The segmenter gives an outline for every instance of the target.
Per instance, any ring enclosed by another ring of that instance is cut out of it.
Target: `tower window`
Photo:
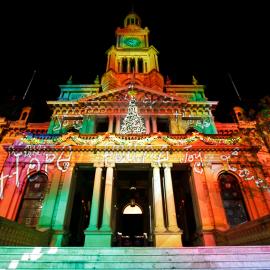
[[[186,131],[186,134],[192,134],[194,132],[198,132],[195,128],[191,127],[187,129],[189,130]]]
[[[139,73],[143,73],[143,60],[144,59],[140,58],[138,60],[138,71]]]
[[[122,72],[125,73],[127,72],[127,60],[128,59],[124,58],[122,60]]]
[[[132,58],[130,60],[130,70],[132,73],[134,69],[135,71],[135,60],[136,59]]]
[[[98,117],[96,120],[96,133],[99,132],[107,132],[108,130],[108,117]]]
[[[169,123],[169,119],[166,117],[158,117],[157,120],[157,131],[164,132],[170,133],[168,132],[170,132]]]

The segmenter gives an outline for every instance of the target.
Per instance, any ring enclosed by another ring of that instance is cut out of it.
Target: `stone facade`
[[[0,216],[38,230],[52,231],[50,246],[90,246],[145,245],[161,247],[204,246],[231,243],[228,235],[239,235],[239,240],[232,243],[248,244],[236,230],[244,231],[252,225],[253,232],[259,235],[263,233],[263,223],[269,229],[270,195],[269,114],[259,115],[256,121],[252,122],[242,116],[243,112],[239,108],[235,109],[236,123],[216,123],[213,114],[218,102],[209,100],[205,97],[203,85],[199,85],[194,78],[192,85],[174,85],[169,81],[164,81],[163,75],[159,72],[158,52],[148,41],[149,30],[141,27],[141,19],[134,13],[129,13],[124,21],[124,27],[116,29],[116,43],[107,52],[107,66],[100,83],[98,77],[93,84],[85,85],[73,84],[71,78],[65,85],[60,85],[61,93],[58,100],[46,102],[53,112],[49,123],[27,123],[31,108],[25,107],[18,121],[8,121],[4,118],[0,119],[1,142],[0,163],[1,174],[0,183]],[[121,126],[127,113],[131,96],[135,97],[138,113],[144,121],[145,132],[138,134],[121,134]],[[125,209],[137,209],[138,212],[125,214]],[[268,236],[263,243],[270,241]]]

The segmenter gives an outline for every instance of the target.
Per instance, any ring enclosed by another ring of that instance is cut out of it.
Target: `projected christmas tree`
[[[120,131],[121,134],[139,134],[146,133],[146,130],[143,118],[142,117],[138,115],[138,109],[136,104],[136,100],[134,97],[135,92],[134,91],[130,91],[129,95],[130,93],[131,98],[129,102],[128,108],[128,112],[122,123]]]

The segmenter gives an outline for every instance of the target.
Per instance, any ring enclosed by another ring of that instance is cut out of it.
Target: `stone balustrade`
[[[270,214],[259,219],[252,221],[247,222],[236,226],[224,232],[216,230],[215,232],[216,242],[218,246],[249,245],[270,245]]]
[[[50,239],[51,237],[51,230],[41,231],[36,230],[32,228],[30,228],[16,222],[8,220],[2,217],[0,217],[0,246],[49,246]]]

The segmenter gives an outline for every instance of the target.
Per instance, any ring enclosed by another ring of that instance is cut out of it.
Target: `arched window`
[[[136,59],[132,58],[130,60],[130,72],[134,72],[132,71],[135,70],[135,60]]]
[[[249,220],[249,218],[245,205],[241,190],[238,182],[236,178],[232,174],[226,173],[224,173],[219,176],[219,182],[222,200],[226,215],[227,219],[229,225],[234,226],[245,222]]]
[[[194,132],[198,132],[195,128],[191,127],[187,129],[189,130],[186,131],[186,134],[192,134]]]
[[[124,58],[122,60],[122,72],[125,73],[127,72],[127,60],[128,59]]]
[[[131,205],[133,204],[129,204],[127,205],[126,205],[123,211],[124,216],[126,214],[142,214],[142,210],[137,204]]]
[[[17,221],[19,224],[23,224],[29,227],[34,227],[37,225],[40,215],[42,207],[43,201],[46,191],[48,182],[48,178],[46,174],[39,172],[29,177],[27,181],[25,190],[23,198],[22,198],[18,214],[17,215]]]
[[[67,132],[75,132],[75,133],[80,131],[73,126],[71,126],[67,128]]]
[[[139,73],[143,73],[143,60],[144,59],[140,58],[138,60],[138,71]]]

